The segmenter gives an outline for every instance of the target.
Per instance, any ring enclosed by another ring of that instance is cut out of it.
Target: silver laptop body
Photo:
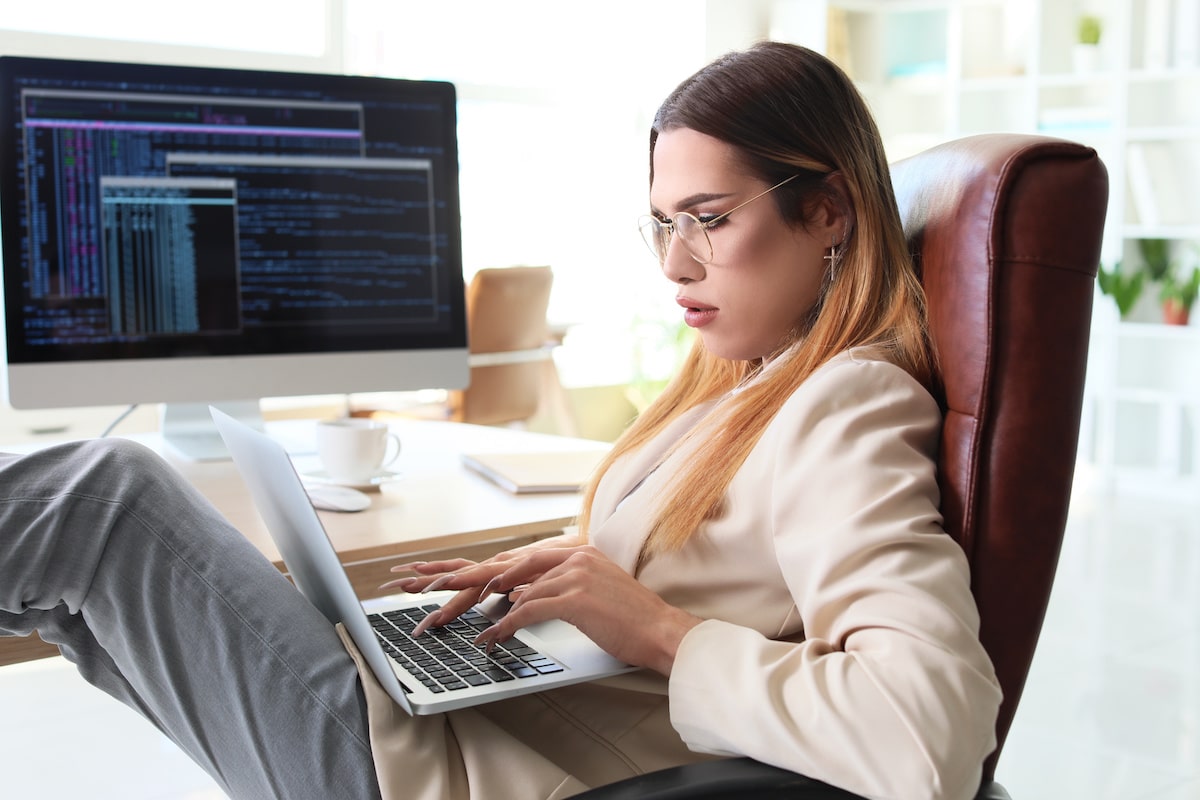
[[[501,667],[491,663],[482,673],[497,678],[484,681],[474,674],[467,681],[419,675],[399,662],[415,665],[402,629],[428,612],[425,608],[454,595],[446,592],[372,600],[370,616],[354,593],[352,585],[284,447],[265,434],[252,429],[214,408],[211,415],[296,586],[333,624],[342,622],[381,685],[410,715],[432,714],[635,670],[607,654],[573,626],[557,619],[519,630],[517,639],[536,654],[531,658],[514,645],[511,653],[502,651]],[[502,615],[508,604],[504,598],[497,596],[474,609],[492,621]],[[437,638],[452,637],[451,631],[426,632],[415,640],[425,648]],[[508,660],[526,659],[515,667]]]

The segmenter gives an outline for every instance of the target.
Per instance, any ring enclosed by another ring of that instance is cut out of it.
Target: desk
[[[360,598],[379,596],[377,586],[390,577],[389,566],[417,557],[459,556],[476,559],[556,533],[572,524],[580,506],[578,494],[512,495],[460,465],[462,452],[500,452],[569,450],[583,447],[605,449],[604,443],[506,429],[446,422],[393,419],[389,427],[402,438],[402,453],[391,468],[399,474],[396,481],[382,485],[369,510],[350,514],[318,512]],[[155,433],[129,436],[163,455],[282,571],[284,566],[232,462],[191,462],[181,459]],[[286,444],[300,473],[317,469],[313,421],[289,420],[269,423],[266,430]],[[0,638],[0,665],[56,654],[58,650],[33,639]],[[0,448],[7,452],[29,452],[37,447]]]

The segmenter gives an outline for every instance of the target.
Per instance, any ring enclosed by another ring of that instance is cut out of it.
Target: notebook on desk
[[[587,450],[463,454],[462,459],[464,465],[488,478],[506,490],[515,494],[581,491],[608,450],[601,448]]]
[[[571,625],[558,619],[519,630],[517,637],[497,646],[490,658],[471,643],[476,634],[506,611],[506,600],[499,596],[477,606],[452,624],[411,637],[414,625],[453,592],[397,596],[394,600],[374,601],[369,615],[353,591],[352,585],[287,453],[278,442],[213,408],[213,419],[297,588],[334,624],[342,622],[382,687],[409,714],[433,714],[629,671],[635,669],[611,657]]]

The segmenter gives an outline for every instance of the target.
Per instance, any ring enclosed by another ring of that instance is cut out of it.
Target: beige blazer
[[[857,351],[836,357],[805,382],[782,408],[733,480],[722,516],[706,524],[681,551],[649,560],[637,577],[671,603],[707,620],[684,637],[670,680],[644,672],[431,718],[413,719],[398,711],[359,660],[367,696],[376,766],[386,798],[556,798],[640,772],[717,755],[744,755],[794,770],[871,798],[971,798],[979,783],[983,758],[995,747],[994,725],[1001,694],[990,662],[978,640],[978,616],[970,591],[966,560],[957,544],[941,530],[934,459],[941,414],[930,395],[901,369]],[[688,413],[647,447],[616,465],[605,477],[594,501],[592,543],[632,572],[660,496],[690,456],[687,444],[653,469],[672,444],[695,426],[700,435],[711,406]]]

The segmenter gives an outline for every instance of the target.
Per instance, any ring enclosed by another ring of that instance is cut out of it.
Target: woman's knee
[[[168,466],[158,454],[144,445],[129,439],[121,438],[98,438],[78,441],[59,445],[69,453],[74,451],[78,458],[90,461],[95,460],[105,461],[110,459],[131,464],[142,464],[148,467]]]
[[[76,475],[98,477],[102,479],[124,478],[143,483],[164,478],[173,481],[180,479],[175,470],[155,452],[145,446],[131,440],[119,438],[104,438],[87,440],[61,445],[61,462],[66,469]]]
[[[155,486],[179,487],[183,480],[182,476],[168,463],[147,447],[127,439],[107,438],[72,442],[47,447],[29,454],[0,461],[0,500],[47,500],[72,496],[120,502],[145,493]]]

